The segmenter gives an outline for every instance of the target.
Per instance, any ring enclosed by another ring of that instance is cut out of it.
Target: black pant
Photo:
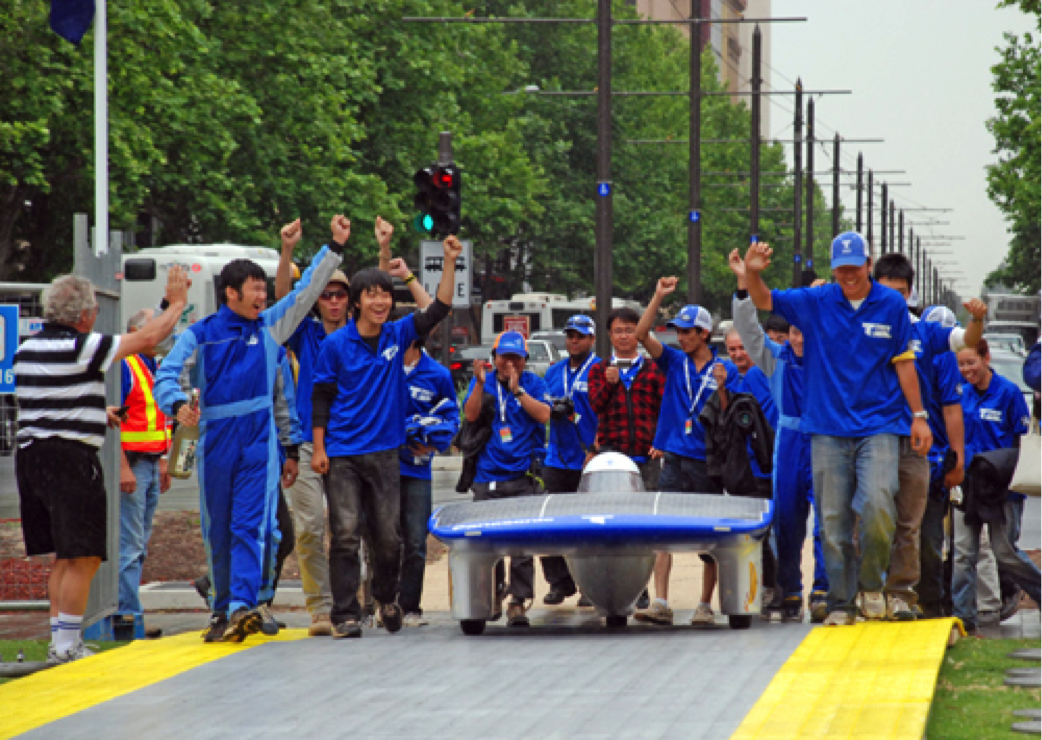
[[[276,555],[276,562],[272,587],[272,599],[268,601],[269,607],[274,599],[274,594],[277,590],[278,584],[285,561],[295,548],[295,532],[292,517],[281,484],[278,489],[277,516],[277,524],[281,538]]]
[[[473,483],[474,501],[481,501],[522,496],[536,495],[537,489],[534,479],[527,474],[518,478],[506,481],[497,481],[494,485],[489,483]],[[529,556],[510,558],[510,584],[505,593],[520,601],[534,598],[534,560]],[[506,575],[504,563],[501,561],[497,563],[495,574],[497,596],[504,592]]]
[[[540,558],[544,576],[552,589],[567,595],[574,594],[577,589],[564,558],[560,556],[548,556]],[[575,493],[577,489],[582,476],[582,470],[576,470],[547,467],[543,467],[542,478],[546,493]]]
[[[360,579],[359,551],[363,521],[367,535],[373,569],[372,588],[374,598],[382,604],[395,603],[399,588],[401,539],[399,528],[400,506],[398,450],[388,450],[363,455],[331,458],[326,487],[330,524],[329,570],[333,604],[330,617],[334,624],[350,619],[361,620],[362,612],[357,596]]]

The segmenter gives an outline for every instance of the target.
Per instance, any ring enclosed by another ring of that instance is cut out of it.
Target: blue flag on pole
[[[59,35],[68,41],[76,45],[80,44],[84,36],[89,29],[93,20],[95,12],[95,0],[51,0],[50,27]]]

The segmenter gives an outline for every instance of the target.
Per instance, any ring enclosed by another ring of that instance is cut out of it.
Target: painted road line
[[[782,667],[731,740],[789,740],[802,737],[831,738],[863,737],[922,740],[941,665],[953,628],[961,629],[953,618],[910,622],[866,622],[844,627],[822,627],[813,630]]]
[[[72,663],[56,667],[0,686],[0,703],[5,709],[0,715],[0,738],[10,738],[110,700],[130,693],[206,664],[271,642],[299,640],[307,637],[307,629],[281,630],[277,637],[270,638],[258,635],[241,644],[227,643],[203,643],[197,632],[156,640],[143,640]]]

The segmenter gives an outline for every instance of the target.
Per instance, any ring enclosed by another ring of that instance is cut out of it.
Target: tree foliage
[[[419,237],[410,230],[414,169],[433,161],[440,130],[452,130],[455,156],[463,171],[463,237],[473,240],[483,272],[476,277],[487,298],[506,297],[524,287],[573,295],[593,293],[597,130],[595,98],[530,95],[516,92],[534,84],[542,91],[596,89],[596,26],[406,24],[401,17],[462,15],[592,17],[596,6],[588,0],[468,3],[454,0],[262,0],[245,3],[187,0],[109,0],[111,222],[113,228],[136,229],[157,222],[156,244],[228,242],[275,245],[279,225],[301,215],[311,246],[323,240],[330,215],[343,211],[356,223],[347,269],[371,263],[377,249],[368,229],[378,213],[397,225],[395,251],[415,256]],[[19,240],[31,244],[22,279],[42,280],[71,266],[71,214],[93,211],[92,34],[78,50],[54,35],[47,26],[46,3],[0,0],[0,86],[7,92],[0,107],[0,279],[12,278],[12,250]],[[614,283],[617,295],[646,301],[659,274],[686,274],[688,163],[686,144],[633,145],[637,139],[687,139],[688,102],[686,97],[616,98],[613,103]],[[728,304],[732,283],[725,255],[748,242],[749,144],[703,145],[703,303],[718,312]],[[678,30],[663,26],[616,26],[612,50],[615,90],[687,90],[688,43]],[[760,235],[777,248],[772,283],[787,284],[792,263],[792,214],[768,210],[792,207],[792,178],[764,176]],[[704,139],[748,139],[751,114],[722,95],[702,102]],[[761,155],[763,171],[786,172],[782,148],[765,143]],[[711,54],[706,52],[702,85],[705,90],[721,91]],[[825,237],[829,220],[819,192],[817,234]],[[635,8],[619,0],[614,11],[620,17],[636,17]]]

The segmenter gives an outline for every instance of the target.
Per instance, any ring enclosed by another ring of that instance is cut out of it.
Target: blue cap
[[[696,305],[687,305],[681,309],[676,318],[667,323],[667,327],[685,329],[696,328],[700,328],[711,332],[713,327],[712,319],[710,314],[706,309]]]
[[[595,321],[588,316],[579,314],[571,317],[567,322],[564,328],[564,332],[571,331],[575,331],[587,336],[591,336],[595,334]]]
[[[524,357],[528,356],[526,340],[521,333],[514,331],[507,331],[500,334],[495,341],[494,348],[497,355],[512,354]]]
[[[846,266],[861,266],[865,265],[869,256],[869,250],[867,242],[863,236],[856,232],[845,232],[834,239],[831,246],[831,269]]]

